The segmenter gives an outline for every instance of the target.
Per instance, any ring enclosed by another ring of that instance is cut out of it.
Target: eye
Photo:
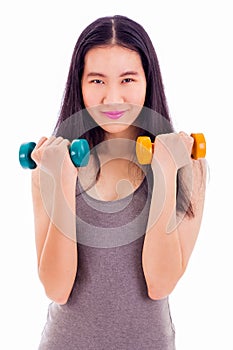
[[[122,83],[130,83],[134,81],[132,78],[126,78],[122,80]]]
[[[104,82],[102,80],[98,79],[94,79],[90,81],[92,82],[90,83],[99,84],[104,84]]]

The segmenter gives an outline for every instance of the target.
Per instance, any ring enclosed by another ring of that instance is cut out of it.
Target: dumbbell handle
[[[137,158],[140,164],[150,164],[152,159],[152,157],[154,150],[154,143],[152,143],[150,138],[146,136],[140,136],[137,138],[136,149]],[[194,159],[204,158],[206,154],[206,143],[204,135],[201,133],[193,133],[190,135],[194,140],[191,157]]]
[[[87,165],[89,161],[90,151],[89,145],[86,139],[74,139],[69,147],[69,152],[71,159],[73,163],[76,167],[83,167]],[[21,166],[26,169],[35,169],[37,165],[33,159],[31,158],[31,154],[34,149],[36,145],[36,143],[34,142],[27,142],[29,143],[24,143],[20,146],[19,151],[19,161]]]

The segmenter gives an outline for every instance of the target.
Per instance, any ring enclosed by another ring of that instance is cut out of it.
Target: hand
[[[179,133],[172,133],[159,135],[155,138],[154,147],[154,152],[152,160],[152,167],[158,166],[163,169],[167,170],[172,169],[177,172],[181,168],[185,166],[190,164],[192,160],[191,155],[193,144],[193,138],[185,133],[181,132]]]
[[[37,144],[33,151],[31,155],[32,159],[36,162],[37,166],[46,173],[50,175],[55,179],[60,178],[64,172],[67,176],[72,175],[77,175],[77,170],[72,162],[68,151],[68,147],[70,144],[69,140],[59,137],[51,136],[50,138],[42,137]]]

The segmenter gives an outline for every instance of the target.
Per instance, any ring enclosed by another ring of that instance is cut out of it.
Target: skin
[[[70,141],[54,137],[48,138],[42,136],[33,152],[32,157],[37,164],[37,168],[32,171],[32,194],[34,215],[36,250],[37,248],[38,271],[39,277],[45,289],[46,295],[52,300],[60,304],[65,304],[71,291],[77,269],[77,247],[75,239],[76,230],[75,219],[75,187],[77,176],[77,170],[73,165],[68,154],[67,147]]]
[[[98,147],[98,154],[101,164],[101,175],[96,185],[88,193],[94,197],[103,200],[115,200],[128,194],[134,190],[139,186],[141,181],[132,183],[128,174],[128,165],[131,153],[132,153],[130,141],[122,143],[122,140],[135,140],[136,130],[132,123],[136,118],[144,103],[146,92],[146,80],[140,57],[136,52],[119,46],[104,47],[91,49],[86,55],[85,60],[85,65],[82,80],[82,89],[84,104],[89,111],[93,118],[106,132],[105,137],[106,142]],[[102,111],[111,111],[114,110],[126,111],[124,115],[119,121],[111,120],[102,114]]]
[[[152,299],[160,299],[169,295],[184,272],[192,252],[199,232],[203,210],[205,189],[206,168],[203,160],[191,160],[192,138],[184,133],[175,134],[158,135],[155,142],[155,150],[151,165],[154,176],[154,186],[148,223],[142,254],[142,264],[148,291],[148,296]],[[146,80],[140,57],[136,52],[116,45],[94,48],[86,54],[84,70],[82,80],[82,92],[85,105],[94,119],[106,132],[104,147],[99,146],[98,150],[101,166],[101,172],[100,177],[95,186],[89,190],[89,194],[101,200],[114,200],[124,197],[136,189],[140,185],[141,181],[132,182],[128,174],[129,156],[123,157],[123,148],[125,153],[130,155],[132,148],[132,140],[135,140],[136,130],[131,124],[144,104],[146,92]],[[68,154],[69,141],[61,138],[48,138],[42,137],[31,155],[38,165],[32,172],[32,192],[35,222],[36,243],[38,260],[38,272],[48,297],[58,303],[63,304],[67,302],[73,285],[77,270],[77,250],[75,220],[75,187],[77,176],[85,180],[87,172],[82,169],[76,169],[72,163]],[[184,171],[184,176],[191,176],[192,180],[190,195],[195,208],[195,218],[179,217],[175,211],[176,195],[176,180],[177,172],[181,167]],[[103,111],[124,110],[124,116],[118,120],[110,120],[103,115]],[[124,148],[120,147],[124,139]]]
[[[131,125],[138,115],[134,113],[133,105],[138,112],[143,105],[145,100],[146,88],[146,79],[139,55],[134,51],[118,46],[111,46],[91,49],[86,55],[85,60],[85,64],[82,81],[82,90],[84,103],[86,108],[97,106],[97,110],[125,110],[129,112],[118,122],[110,121],[103,117],[101,119],[101,113],[91,113],[94,119],[106,132],[106,138],[133,138],[135,129]],[[95,111],[92,107],[91,111]]]

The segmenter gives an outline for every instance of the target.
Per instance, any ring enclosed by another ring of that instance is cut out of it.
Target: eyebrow
[[[123,72],[120,76],[121,77],[128,75],[134,75],[134,76],[138,75],[138,72],[136,71],[125,71],[127,72]]]
[[[96,76],[106,78],[106,75],[102,73],[98,72],[91,72],[87,74],[87,77],[91,77],[95,76],[96,78]],[[137,76],[138,74],[138,72],[134,71],[125,71],[127,72],[123,72],[122,75],[121,73],[119,77],[123,77],[128,75],[132,75]]]

